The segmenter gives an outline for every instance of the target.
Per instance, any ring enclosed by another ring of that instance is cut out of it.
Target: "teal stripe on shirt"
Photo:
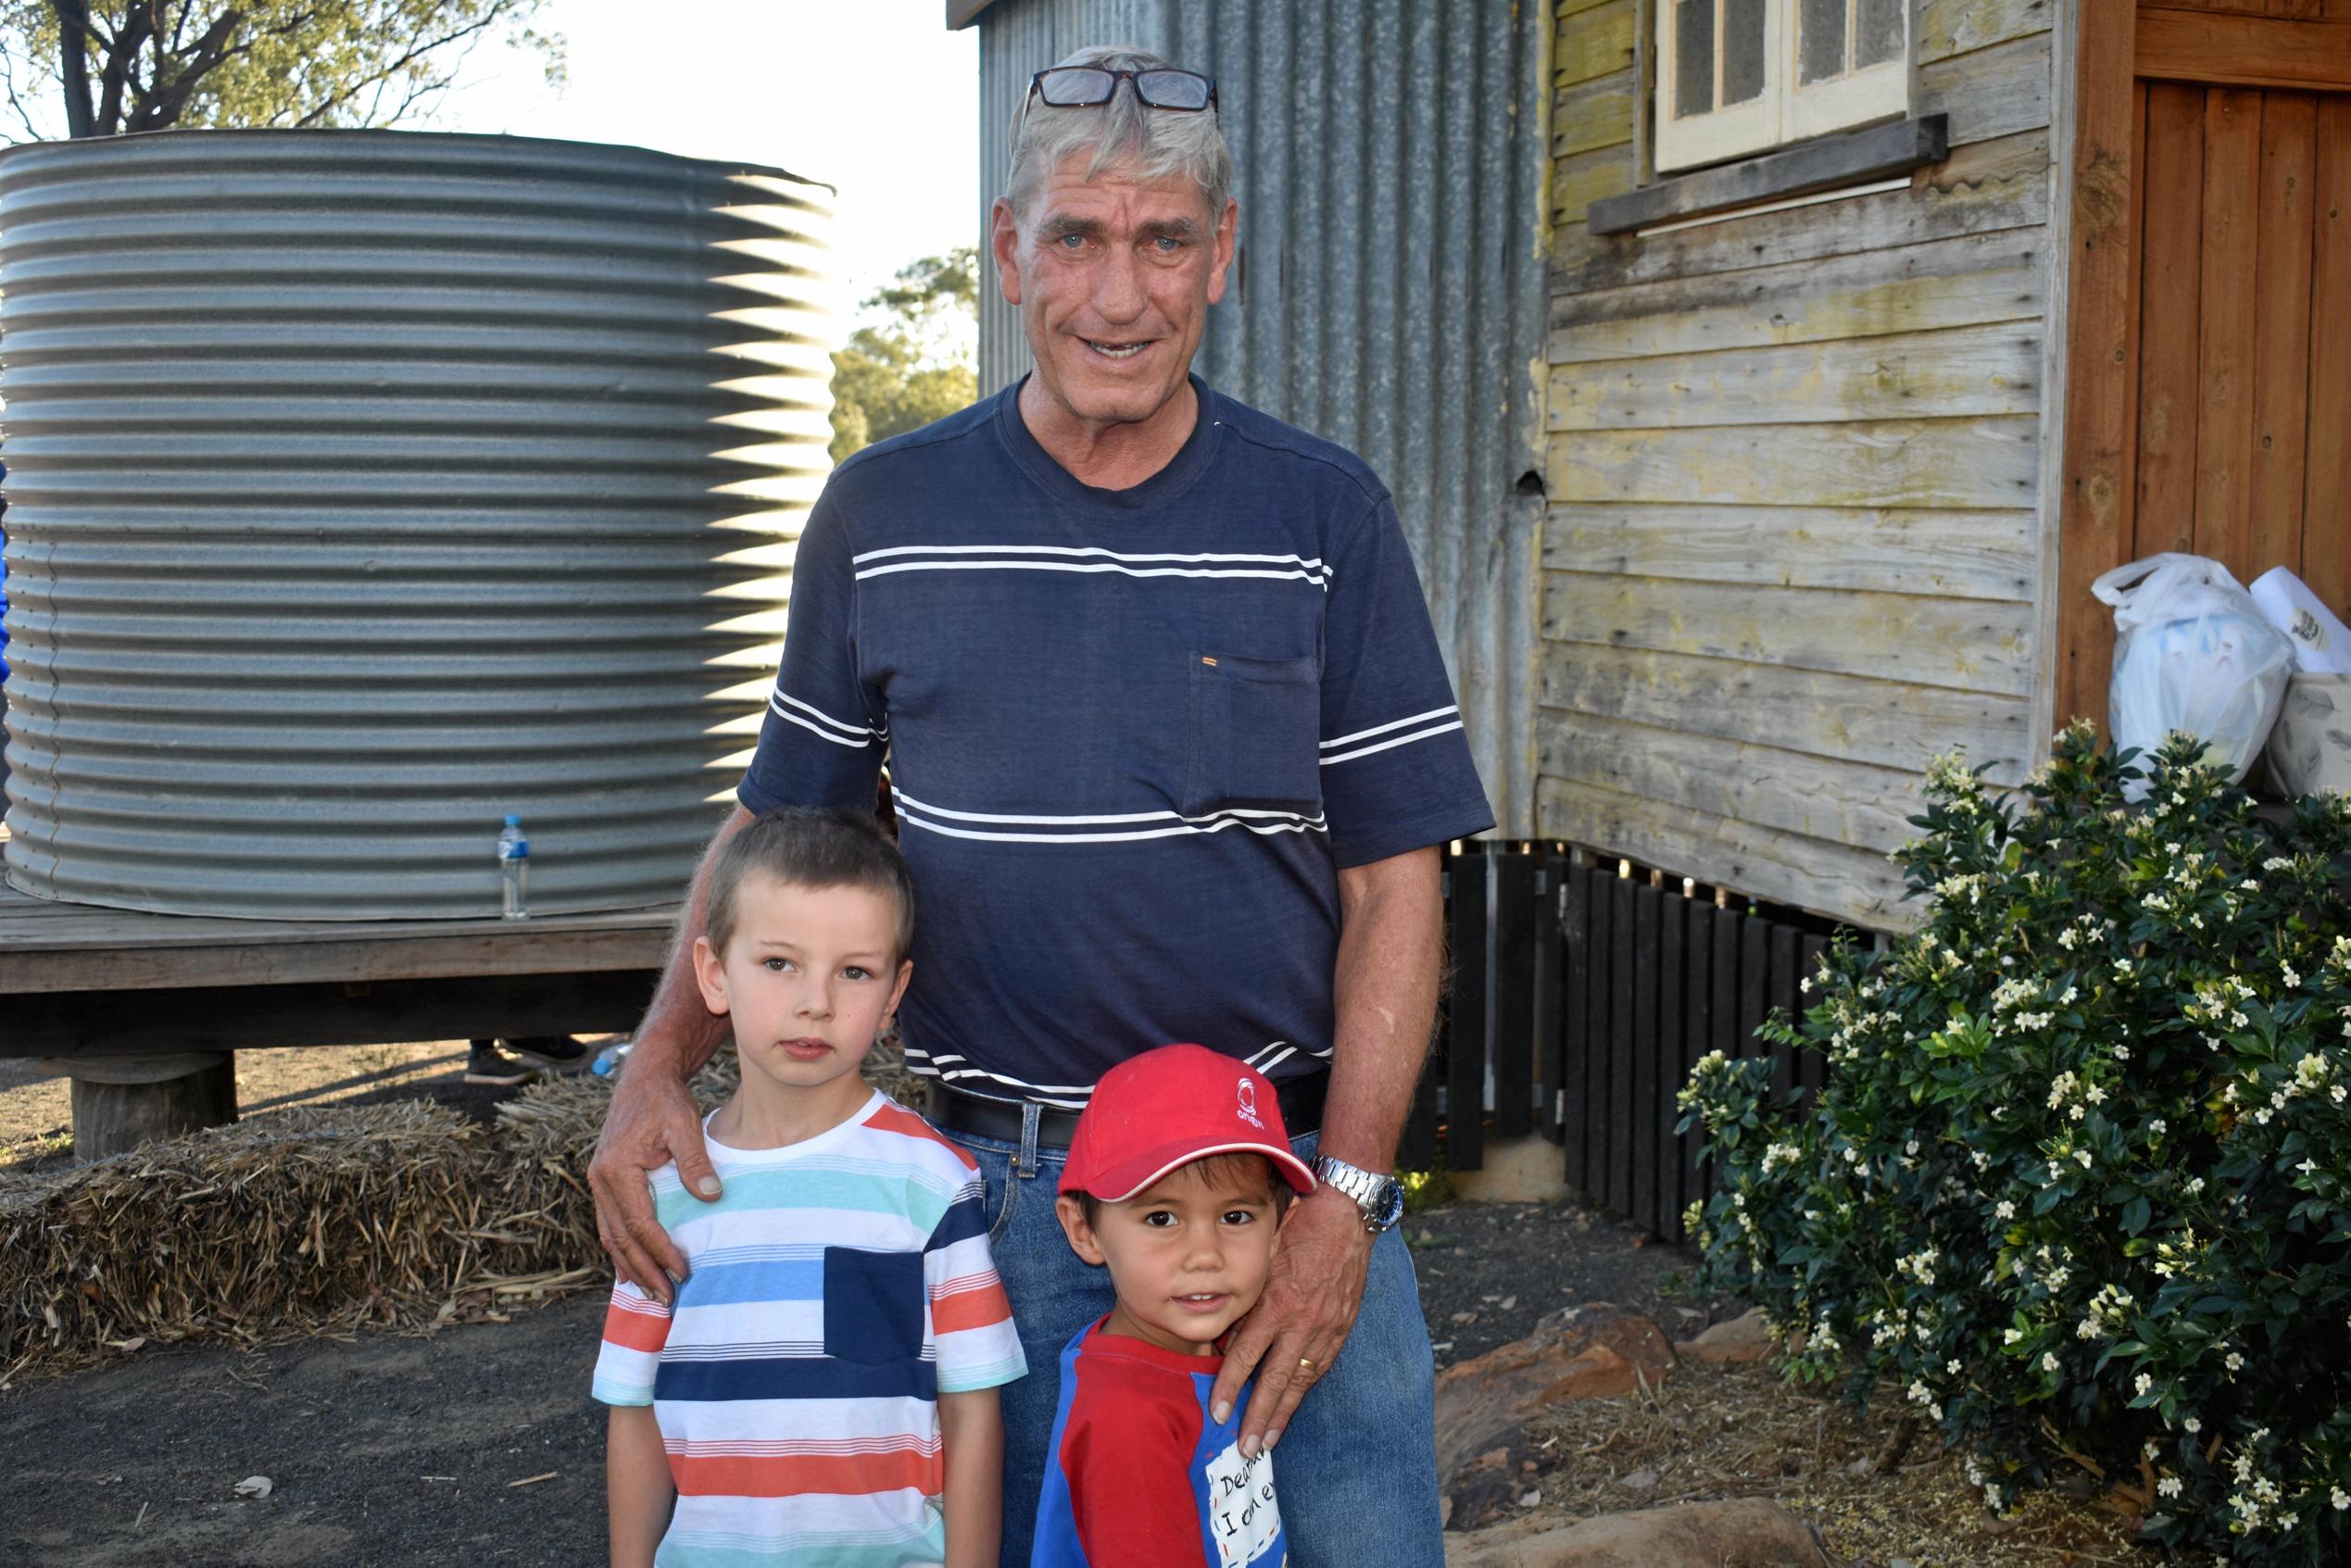
[[[656,1214],[664,1229],[673,1232],[684,1223],[747,1210],[829,1209],[891,1215],[904,1219],[926,1238],[951,1205],[952,1193],[938,1193],[900,1169],[888,1177],[859,1172],[796,1166],[783,1169],[739,1172],[724,1178],[721,1198],[709,1203],[691,1196],[672,1179],[655,1184]]]
[[[919,1535],[893,1537],[884,1532],[802,1533],[786,1541],[758,1545],[759,1537],[716,1533],[670,1534],[657,1551],[656,1568],[899,1568],[908,1562],[935,1562],[945,1559],[944,1524],[935,1516],[932,1529]]]

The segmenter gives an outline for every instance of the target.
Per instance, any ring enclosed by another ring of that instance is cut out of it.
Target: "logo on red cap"
[[[1216,1153],[1258,1153],[1268,1159],[1296,1192],[1312,1192],[1315,1182],[1310,1168],[1291,1151],[1273,1085],[1250,1065],[1199,1045],[1176,1044],[1148,1051],[1115,1066],[1100,1080],[1080,1117],[1058,1189],[1062,1194],[1088,1193],[1101,1201],[1123,1202],[1182,1165]]]

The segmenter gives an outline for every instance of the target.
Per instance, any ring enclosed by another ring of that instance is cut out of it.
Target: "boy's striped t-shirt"
[[[1025,1362],[987,1246],[981,1179],[973,1162],[917,1116],[877,1093],[847,1123],[781,1149],[747,1150],[709,1143],[723,1195],[708,1204],[686,1194],[673,1164],[650,1173],[658,1216],[689,1262],[672,1308],[622,1282],[611,1296],[592,1393],[607,1404],[653,1407],[679,1498],[656,1560],[659,1568],[896,1567],[943,1562],[943,1465],[937,1396],[996,1386],[1025,1374]]]

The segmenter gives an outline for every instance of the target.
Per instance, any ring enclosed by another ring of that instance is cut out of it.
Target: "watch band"
[[[1377,1174],[1325,1154],[1316,1158],[1313,1168],[1317,1178],[1354,1202],[1364,1215],[1366,1230],[1376,1235],[1393,1227],[1402,1213],[1402,1187],[1394,1176]]]

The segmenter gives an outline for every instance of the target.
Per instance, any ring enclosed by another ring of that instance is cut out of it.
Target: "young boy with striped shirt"
[[[607,1463],[612,1562],[622,1568],[822,1564],[828,1568],[995,1568],[999,1555],[1001,1428],[997,1388],[1027,1370],[987,1245],[980,1178],[971,1160],[860,1077],[862,1058],[891,1018],[911,975],[911,884],[902,859],[868,816],[790,809],[763,815],[725,843],[709,881],[707,930],[693,956],[706,1005],[732,1017],[742,1085],[704,1125],[723,1195],[708,1203],[686,1195],[673,1164],[649,1173],[658,1215],[689,1262],[668,1307],[622,1281],[613,1292],[592,1390],[610,1409]]]

